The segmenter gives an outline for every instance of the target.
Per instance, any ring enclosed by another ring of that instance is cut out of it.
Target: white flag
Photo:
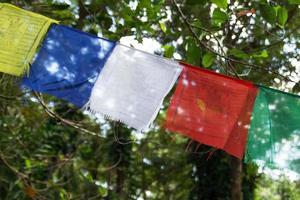
[[[89,103],[88,102],[87,108],[94,113],[99,113],[114,120],[120,121],[131,127],[136,129],[139,131],[146,130],[153,121],[158,113],[164,99],[175,83],[182,69],[182,68],[177,62],[165,59],[165,58],[137,50],[118,44],[114,49],[111,55],[108,59],[97,80],[92,91]]]

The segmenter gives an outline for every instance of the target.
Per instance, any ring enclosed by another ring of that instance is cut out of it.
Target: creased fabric
[[[259,86],[259,92],[254,106],[249,134],[249,136],[245,158],[246,162],[254,161],[255,162],[266,167],[271,167],[288,170],[300,174],[300,96],[295,95],[262,86]]]
[[[29,63],[31,62],[34,55],[38,46],[45,35],[51,23],[57,23],[57,21],[51,19],[44,16],[27,11],[6,3],[0,3],[0,71],[6,73],[13,75],[20,76],[27,72],[28,72]]]
[[[250,83],[221,75],[211,71],[194,67],[183,63],[184,68],[167,112],[167,117],[165,127],[169,130],[181,133],[199,142],[225,151],[232,155],[242,159],[244,152],[250,121],[251,114],[257,90],[255,86]]]
[[[111,53],[115,45],[115,43],[62,25],[52,25],[47,35],[39,52],[30,69],[30,73],[28,77],[24,77],[23,81],[23,85],[28,87],[36,91],[47,93],[66,100],[72,103],[78,107],[81,107],[88,102],[92,88],[97,78],[107,59]]]
[[[177,79],[181,71],[182,67],[176,62],[171,61],[158,56],[153,55],[121,45],[117,45],[112,54],[107,61],[105,66],[100,74],[92,91],[90,101],[87,107],[90,111],[101,114],[112,119],[122,122],[139,131],[145,130],[154,120],[162,104],[164,98],[173,86]]]

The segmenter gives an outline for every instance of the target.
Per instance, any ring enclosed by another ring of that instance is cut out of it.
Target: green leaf
[[[227,9],[228,4],[227,1],[228,0],[211,0],[211,2],[215,4],[220,8]]]
[[[185,48],[186,50],[186,54],[187,62],[194,65],[198,65],[201,63],[199,63],[201,56],[201,52],[202,54],[201,48],[199,48],[196,44],[195,40],[194,39],[189,37],[187,40]]]
[[[160,27],[163,32],[166,33],[167,29],[165,23],[161,22],[159,23],[160,25]]]
[[[31,167],[31,161],[28,159],[25,160],[25,165],[27,169],[30,169]]]
[[[263,50],[260,55],[262,58],[267,58],[269,55],[267,51],[265,50]]]
[[[60,189],[59,193],[60,197],[60,199],[67,199],[68,195],[68,194],[65,189],[61,188],[63,189]]]
[[[285,27],[284,26],[288,18],[288,12],[286,8],[282,7],[281,6],[278,10],[278,22],[281,27]]]
[[[207,68],[208,67],[210,67],[213,63],[215,59],[216,56],[215,55],[211,53],[208,53],[204,55],[202,59],[202,65]]]
[[[261,51],[259,54],[255,54],[251,56],[254,58],[268,58],[269,55],[267,51],[265,50]]]
[[[197,27],[202,27],[201,21],[200,21],[197,19],[195,19],[191,24]]]
[[[67,4],[56,3],[52,3],[51,6],[54,11],[54,9],[57,10],[64,10],[69,8],[70,6]]]
[[[268,22],[272,24],[274,24],[276,20],[276,12],[275,8],[271,6],[266,4],[267,5],[260,5],[260,11],[263,18]]]
[[[228,20],[228,15],[224,12],[219,9],[215,9],[213,13],[212,20],[213,20],[213,24],[218,25],[222,24],[223,23]]]
[[[245,59],[249,58],[249,55],[242,51],[238,49],[234,48],[235,49],[230,49],[229,51],[229,55],[231,55],[237,58]]]
[[[168,58],[172,58],[175,51],[175,48],[173,46],[169,45],[166,45],[162,47],[164,50],[164,56]]]
[[[106,188],[102,187],[101,186],[98,190],[100,195],[102,196],[100,197],[104,197],[107,196],[108,192],[108,190]]]

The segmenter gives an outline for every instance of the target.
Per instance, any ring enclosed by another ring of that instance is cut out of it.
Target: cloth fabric
[[[164,98],[173,86],[177,79],[181,71],[182,67],[176,62],[171,61],[158,56],[153,55],[118,44],[113,51],[112,55],[108,59],[103,70],[100,74],[92,91],[90,101],[87,107],[90,111],[101,114],[107,117],[124,123],[131,127],[141,131],[145,130],[154,120],[162,104]]]
[[[251,83],[227,77],[217,73],[182,63],[184,68],[167,112],[167,117],[165,126],[168,130],[181,133],[201,143],[221,149],[238,158],[242,159],[244,154],[251,114],[257,90],[257,88]]]
[[[286,93],[266,87],[260,86],[259,92],[255,104],[252,116],[251,125],[245,158],[246,162],[254,161],[259,164],[271,167],[290,170],[300,174],[300,96]]]
[[[28,72],[29,63],[31,62],[34,55],[38,46],[46,33],[51,23],[56,23],[56,21],[48,18],[41,15],[26,11],[9,4],[4,3],[0,3],[0,68],[0,72],[7,73],[13,75],[20,76],[27,72]]]
[[[111,53],[115,45],[115,43],[62,25],[52,25],[35,60],[34,61],[30,70],[30,74],[28,77],[24,77],[22,84],[36,91],[47,93],[66,100],[72,103],[78,107],[81,107],[88,102],[92,88],[97,78],[107,59]]]

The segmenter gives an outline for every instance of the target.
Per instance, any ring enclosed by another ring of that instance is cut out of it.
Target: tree
[[[86,115],[72,105],[51,96],[34,94],[19,87],[20,79],[3,74],[0,74],[0,187],[0,199],[179,199],[242,199],[265,199],[272,199],[272,194],[266,197],[262,194],[265,188],[274,191],[270,180],[261,176],[256,166],[244,165],[222,152],[189,140],[177,134],[166,132],[162,126],[170,95],[165,102],[165,108],[160,112],[155,125],[147,134],[138,134],[122,125],[105,119],[96,120],[91,116]],[[149,38],[160,43],[162,47],[154,53],[170,58],[184,60],[192,64],[220,72],[238,78],[299,93],[300,17],[299,6],[300,2],[296,0],[276,1],[176,0],[126,0],[122,1],[112,0],[71,0],[67,1],[45,0],[19,1],[9,0],[5,1],[58,20],[63,24],[73,27],[114,40],[119,40],[131,36],[139,42]],[[298,182],[276,181],[276,193],[283,199],[296,199],[299,195]]]

